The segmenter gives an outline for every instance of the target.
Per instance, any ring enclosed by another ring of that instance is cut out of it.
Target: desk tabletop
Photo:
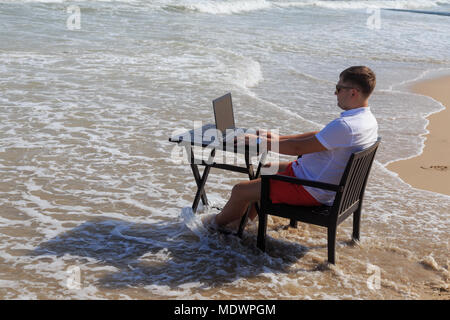
[[[259,155],[262,151],[259,146],[256,144],[252,146],[246,145],[235,145],[233,139],[226,141],[224,141],[220,132],[216,130],[215,124],[206,124],[201,127],[190,130],[181,134],[170,137],[169,141],[182,145],[199,146],[205,148],[210,148],[224,151],[253,156]]]

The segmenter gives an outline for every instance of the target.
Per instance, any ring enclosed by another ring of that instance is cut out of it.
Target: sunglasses
[[[354,89],[359,91],[359,89],[354,87],[345,86],[341,85],[336,85],[336,88],[335,93],[337,94],[339,93],[341,89]]]

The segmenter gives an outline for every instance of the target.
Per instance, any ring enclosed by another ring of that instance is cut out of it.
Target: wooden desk
[[[192,206],[194,214],[197,210],[200,199],[204,205],[208,205],[208,201],[205,189],[206,182],[211,168],[216,168],[229,171],[247,174],[250,180],[256,179],[260,177],[261,168],[265,161],[267,154],[266,150],[260,150],[260,146],[255,143],[254,145],[235,145],[233,141],[226,142],[221,140],[215,133],[215,124],[207,124],[201,127],[193,129],[182,134],[170,138],[168,140],[186,148],[188,159],[190,165],[197,185],[197,189]],[[223,163],[219,163],[214,161],[216,150],[235,153],[244,155],[245,161],[245,167]],[[210,148],[208,160],[200,159],[195,158],[193,147]],[[246,224],[251,205],[242,219],[237,235],[241,237]],[[258,163],[256,171],[250,161],[253,156],[260,157]],[[206,166],[201,176],[197,165]],[[259,213],[259,207],[256,203],[256,208]]]

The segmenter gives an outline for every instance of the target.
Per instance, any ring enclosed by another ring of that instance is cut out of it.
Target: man
[[[368,147],[374,143],[378,136],[377,131],[378,127],[377,122],[370,110],[368,100],[376,85],[376,77],[372,70],[364,66],[354,66],[345,70],[340,74],[335,93],[338,106],[344,110],[339,117],[331,122],[320,131],[287,136],[280,136],[266,132],[259,132],[260,138],[266,140],[268,151],[276,142],[279,147],[279,153],[289,155],[303,155],[297,161],[280,163],[278,174],[335,184],[339,183],[349,158],[352,153]],[[260,200],[261,188],[261,179],[241,182],[234,186],[230,198],[220,213],[204,221],[215,227],[236,227],[250,204]],[[270,197],[272,202],[306,206],[331,205],[334,200],[335,192],[272,180],[270,187]],[[253,205],[249,218],[253,220],[257,214]],[[245,143],[257,137],[250,135],[246,135]]]

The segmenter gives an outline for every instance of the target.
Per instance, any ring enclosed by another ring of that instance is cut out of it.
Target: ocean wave
[[[73,2],[72,0],[0,0],[0,3],[60,3]],[[84,2],[90,2],[119,3],[136,3],[141,1],[139,0],[90,0]]]
[[[345,9],[363,9],[372,8],[395,9],[414,9],[435,8],[441,5],[450,4],[450,1],[437,1],[417,0],[413,1],[401,0],[382,0],[354,1],[307,0],[301,1],[282,1],[252,0],[240,1],[236,0],[226,1],[204,0],[193,0],[184,2],[176,1],[171,1],[163,5],[163,9],[179,11],[190,11],[211,14],[237,14],[247,12],[277,8],[290,8],[313,7],[319,7],[338,10]]]
[[[182,2],[176,1],[175,3],[166,5],[165,8],[172,10],[188,11],[192,11],[211,14],[234,14],[253,11],[258,10],[268,9],[272,7],[272,3],[268,1],[264,0],[236,1],[219,1],[203,0],[201,1],[192,1]]]
[[[362,1],[358,0],[350,1],[320,0],[287,1],[271,0],[187,0],[183,1],[169,0],[150,1],[146,0],[90,0],[85,2],[118,3],[130,3],[171,11],[187,11],[218,15],[219,14],[238,14],[248,12],[277,8],[319,7],[338,10],[343,9],[361,9],[372,8],[395,9],[422,9],[450,5],[450,0],[439,0],[435,1],[421,0],[407,1],[409,0],[372,0]],[[0,0],[0,3],[60,3],[71,2],[71,0]]]
[[[263,75],[260,63],[250,58],[242,57],[240,63],[234,72],[233,78],[229,80],[242,88],[249,88],[256,87],[263,79]]]
[[[378,8],[401,9],[415,9],[436,7],[442,4],[448,4],[450,1],[435,1],[417,0],[413,1],[401,0],[385,0],[380,1],[376,0],[360,1],[348,1],[306,0],[304,1],[280,1],[274,2],[274,6],[285,7],[298,7],[313,6],[331,9],[355,9]]]

